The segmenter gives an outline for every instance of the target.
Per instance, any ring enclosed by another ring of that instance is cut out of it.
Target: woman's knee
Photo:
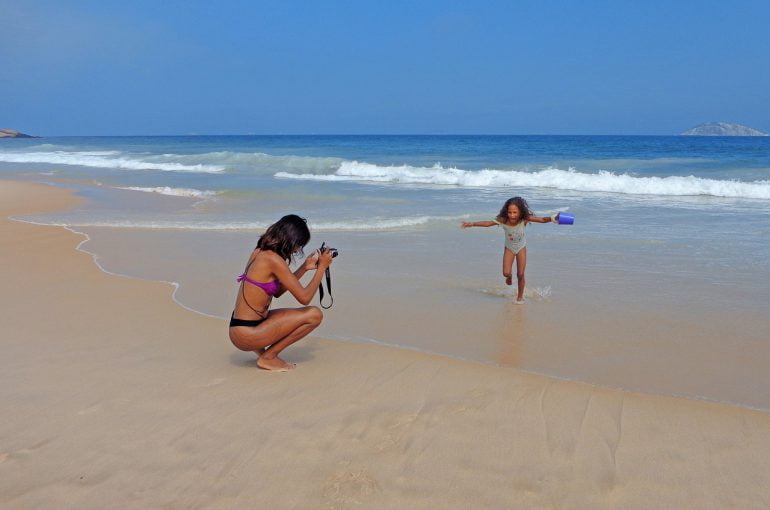
[[[322,322],[323,318],[323,313],[321,309],[315,306],[309,306],[305,308],[306,317],[308,322],[317,326]]]

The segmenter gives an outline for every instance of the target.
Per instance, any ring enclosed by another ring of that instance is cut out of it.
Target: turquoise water
[[[318,332],[333,338],[378,342],[618,387],[730,401],[770,409],[770,381],[764,367],[770,353],[770,284],[770,138],[559,136],[192,136],[188,137],[73,137],[0,141],[0,177],[47,182],[76,189],[88,201],[76,210],[35,216],[34,221],[68,226],[92,237],[84,248],[97,254],[104,269],[133,276],[179,282],[176,300],[192,309],[220,317],[229,317],[235,290],[233,280],[262,230],[287,212],[308,217],[315,245],[325,240],[342,251],[334,266],[335,304]],[[577,217],[574,226],[532,225],[528,229],[527,306],[511,308],[512,289],[504,285],[500,271],[503,239],[497,228],[459,230],[461,220],[491,220],[507,197],[523,195],[537,215],[566,210]],[[284,297],[276,306],[293,306]]]
[[[722,249],[734,250],[756,265],[770,260],[765,234],[770,216],[770,137],[534,136],[305,136],[75,137],[3,140],[0,146],[0,175],[41,180],[75,180],[92,204],[70,214],[49,216],[49,221],[74,226],[103,226],[258,231],[289,211],[306,216],[316,230],[381,231],[452,228],[466,217],[488,218],[513,194],[527,197],[536,213],[566,210],[578,216],[580,236],[593,235],[617,239],[693,240],[695,250],[720,259]],[[173,198],[196,198],[195,206]],[[703,228],[702,244],[692,232]],[[733,252],[721,261],[729,265]],[[608,214],[616,221],[599,221]]]

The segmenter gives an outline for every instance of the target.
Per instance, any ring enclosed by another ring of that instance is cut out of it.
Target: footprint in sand
[[[384,426],[380,426],[379,435],[379,440],[374,443],[374,451],[379,452],[398,447],[401,442],[406,431],[417,418],[416,413],[399,417],[392,418],[387,421]]]
[[[54,439],[47,439],[37,443],[33,445],[28,448],[23,448],[18,450],[12,453],[18,455],[23,455],[23,456],[31,454],[35,451],[49,443]]]
[[[101,405],[97,404],[81,410],[76,414],[81,415],[85,415],[92,414],[96,412],[100,409]]]
[[[349,471],[337,473],[328,479],[324,487],[323,493],[329,509],[337,509],[348,508],[353,505],[361,505],[368,499],[374,495],[381,492],[381,488],[378,482],[363,470],[356,472]]]
[[[453,414],[460,414],[472,412],[478,412],[483,410],[490,405],[491,405],[494,399],[494,395],[491,391],[479,389],[473,389],[465,394],[460,402],[458,402],[451,406],[450,409]]]
[[[192,386],[195,388],[206,388],[216,386],[223,383],[226,379],[227,378],[215,378],[205,383]]]

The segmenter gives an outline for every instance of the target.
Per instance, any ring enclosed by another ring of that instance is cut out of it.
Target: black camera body
[[[337,257],[339,253],[337,249],[336,248],[326,247],[326,245],[324,241],[321,246],[320,251],[322,252],[327,249],[329,250],[332,256],[332,258]]]

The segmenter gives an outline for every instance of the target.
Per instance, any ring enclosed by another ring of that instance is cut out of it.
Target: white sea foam
[[[511,286],[501,287],[503,286],[489,288],[473,289],[474,290],[479,290],[481,293],[493,296],[511,299],[515,299],[517,295],[516,283],[514,278],[514,284]],[[539,287],[534,287],[530,286],[525,289],[524,298],[535,301],[550,301],[552,294],[551,286]]]
[[[295,172],[307,172],[311,173],[328,172],[338,168],[342,160],[334,157],[317,157],[286,155],[270,155],[258,152],[242,152],[224,151],[190,154],[134,154],[117,151],[79,151],[74,148],[45,144],[33,148],[27,152],[0,152],[0,162],[21,163],[35,163],[78,166],[98,168],[137,170],[154,170],[180,172],[219,173],[230,171],[271,175],[277,171],[283,169]]]
[[[116,189],[153,193],[164,195],[185,197],[208,198],[216,195],[220,192],[205,190],[201,190],[186,188],[156,187],[119,187]]]
[[[422,216],[391,218],[371,218],[367,220],[331,222],[310,223],[312,230],[354,231],[371,230],[397,230],[423,226],[433,221],[452,221],[467,218],[467,214],[462,216]]]
[[[770,199],[770,180],[746,181],[712,179],[693,176],[650,177],[603,171],[594,173],[578,172],[573,168],[563,169],[552,167],[534,171],[495,169],[467,170],[438,164],[428,167],[405,165],[387,166],[330,157],[275,156],[257,152],[243,152],[221,151],[198,154],[131,154],[112,150],[94,151],[61,150],[58,146],[38,146],[38,150],[27,152],[0,152],[0,162],[21,163],[40,163],[116,169],[214,173],[229,172],[241,172],[272,175],[278,178],[323,181],[351,181],[396,184],[414,184],[446,186],[499,188],[510,187],[531,187],[586,192],[607,192],[623,194],[658,196],[708,196],[729,198]]]
[[[343,160],[335,157],[318,157],[287,155],[271,155],[259,152],[247,152],[218,151],[198,154],[166,154],[155,156],[155,158],[187,164],[199,164],[223,166],[228,168],[240,168],[258,173],[262,170],[273,172],[277,169],[284,168],[296,171],[321,172],[326,171],[332,171],[338,167]]]
[[[38,219],[42,224],[74,228],[97,227],[148,229],[158,229],[244,231],[264,231],[272,222],[222,222],[200,221],[146,220],[138,218],[130,220],[59,220],[48,222]],[[367,220],[355,221],[344,221],[310,222],[310,228],[314,231],[380,231],[407,230],[421,227],[433,221],[453,221],[468,217],[464,216],[423,216],[392,218],[371,218]]]
[[[770,180],[747,182],[709,179],[692,176],[640,177],[603,171],[596,173],[580,173],[571,168],[567,170],[548,168],[534,172],[486,169],[477,171],[471,171],[454,168],[445,168],[440,165],[430,167],[398,166],[382,166],[354,161],[345,161],[332,174],[320,174],[279,172],[274,175],[278,178],[329,181],[353,181],[404,184],[446,185],[464,187],[528,187],[591,192],[607,192],[627,194],[675,196],[706,196],[760,199],[770,199]]]
[[[49,152],[0,153],[0,162],[21,163],[35,163],[121,169],[134,170],[158,170],[163,171],[217,173],[223,172],[225,167],[220,165],[196,164],[187,164],[174,161],[169,161],[161,156],[129,156],[117,151],[53,151]]]

